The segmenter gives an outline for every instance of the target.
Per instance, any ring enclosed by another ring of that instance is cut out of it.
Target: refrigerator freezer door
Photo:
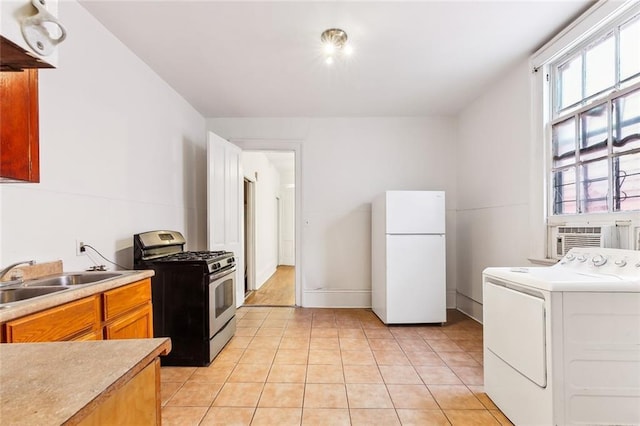
[[[386,194],[386,206],[387,234],[445,234],[445,193],[442,191],[388,191]]]
[[[386,284],[387,308],[386,323],[391,324],[416,323],[446,323],[446,286],[445,235],[387,235],[387,280]]]

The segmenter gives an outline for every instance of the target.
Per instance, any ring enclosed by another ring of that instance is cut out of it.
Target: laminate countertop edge
[[[148,339],[106,340],[100,341],[0,344],[0,425],[64,424],[77,424],[154,360],[158,356],[168,353],[171,349],[170,338],[154,338]]]
[[[154,270],[133,270],[131,271],[116,271],[124,273],[124,275],[95,283],[70,288],[66,290],[18,302],[10,303],[0,308],[0,323],[2,323],[50,308],[54,307],[113,289],[154,276]]]

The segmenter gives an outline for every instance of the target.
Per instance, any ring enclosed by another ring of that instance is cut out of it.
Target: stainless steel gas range
[[[184,251],[185,240],[181,232],[159,230],[134,234],[134,269],[154,269],[155,275],[152,279],[152,299],[155,337],[170,337],[172,341],[172,351],[165,357],[161,357],[161,365],[186,366],[207,366],[232,337],[236,330],[235,311],[235,260],[233,252],[217,251]]]

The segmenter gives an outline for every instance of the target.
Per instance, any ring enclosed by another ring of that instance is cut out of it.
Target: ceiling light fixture
[[[336,56],[349,56],[353,51],[352,47],[347,42],[348,38],[347,34],[344,30],[336,28],[332,28],[324,31],[321,35],[321,40],[323,44],[323,49],[325,56],[325,64],[331,65],[335,60]]]

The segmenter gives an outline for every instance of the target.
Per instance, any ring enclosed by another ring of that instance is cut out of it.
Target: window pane
[[[626,20],[611,25],[572,48],[555,62],[550,64],[553,76],[549,93],[552,97],[549,119],[553,120],[550,131],[545,138],[550,154],[550,209],[555,215],[629,211],[640,212],[640,14],[636,8],[633,15],[627,15]]]
[[[619,211],[625,211],[640,210],[640,152],[634,154],[626,155],[619,157],[613,159],[614,193],[614,210]]]
[[[566,169],[553,172],[553,193],[554,195],[553,214],[575,214],[577,211],[576,197],[575,170],[574,166]]]
[[[575,119],[573,117],[562,122],[553,125],[552,130],[552,134],[553,168],[556,168],[575,163],[576,136],[575,125]]]
[[[613,34],[609,34],[606,38],[589,47],[586,52],[586,97],[593,95],[606,89],[614,86],[615,82],[615,41]]]
[[[608,152],[607,139],[608,141],[607,113],[606,104],[602,104],[580,114],[581,125],[580,148],[580,161],[586,161],[606,156]]]
[[[638,148],[640,148],[640,89],[639,89],[613,101],[613,152],[622,152]]]
[[[640,72],[640,18],[636,18],[636,19],[620,27],[620,79],[624,80]]]
[[[607,159],[605,159],[584,164],[580,166],[580,213],[606,212],[608,209],[607,204],[608,182],[608,174]]]
[[[558,67],[559,79],[559,88],[558,92],[559,100],[559,111],[582,100],[582,57],[580,54],[564,64]]]

